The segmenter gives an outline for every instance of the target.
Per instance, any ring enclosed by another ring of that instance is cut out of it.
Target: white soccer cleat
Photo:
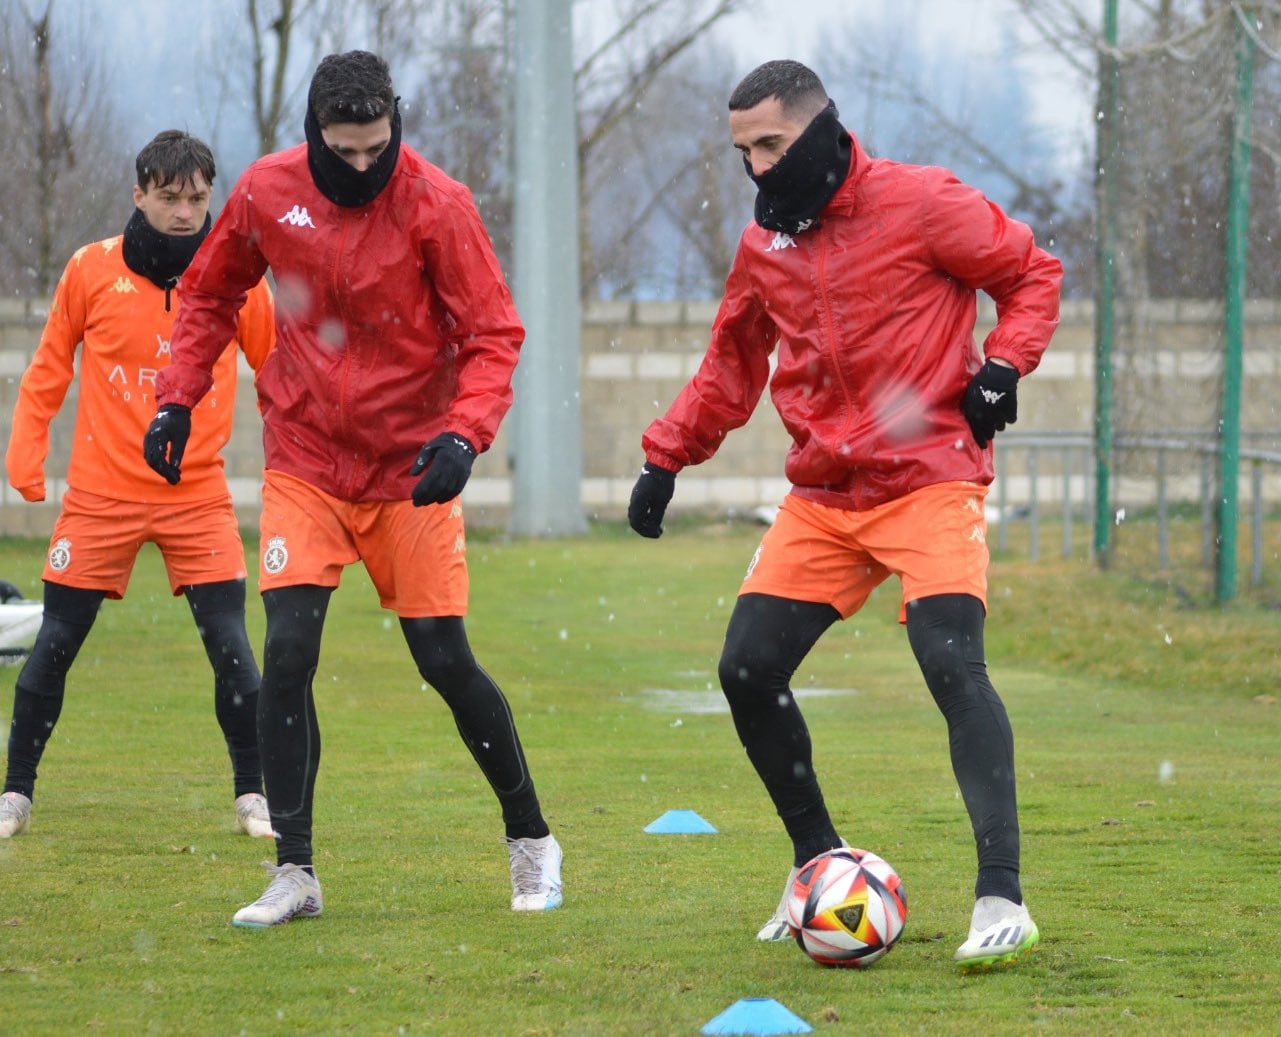
[[[780,901],[773,914],[757,933],[756,940],[763,942],[774,942],[792,938],[793,934],[788,921],[788,904],[791,897],[794,883],[801,868],[791,867]],[[840,838],[839,843],[840,847],[848,848],[848,844],[844,838]]]
[[[1024,905],[1000,897],[982,897],[976,902],[968,939],[955,951],[954,960],[962,971],[982,970],[1011,963],[1020,956],[1032,950],[1039,941],[1039,930]]]
[[[252,837],[274,838],[275,834],[271,824],[267,802],[264,796],[258,793],[248,793],[238,797],[235,801],[235,807],[238,826],[242,832]]]
[[[512,887],[512,911],[550,911],[563,903],[561,872],[563,853],[554,837],[550,835],[541,838],[507,839]]]
[[[799,872],[800,868],[792,867],[789,872],[782,896],[773,914],[757,933],[756,940],[763,942],[772,942],[784,940],[792,937],[788,921],[788,903],[791,897],[794,882]]]
[[[236,927],[262,928],[285,923],[295,916],[312,917],[319,915],[324,907],[321,888],[316,877],[304,868],[296,864],[274,865],[264,860],[263,865],[273,876],[271,883],[259,899],[236,912],[232,921]]]
[[[29,825],[32,802],[27,796],[17,792],[6,792],[0,798],[0,838],[7,838],[25,832]]]

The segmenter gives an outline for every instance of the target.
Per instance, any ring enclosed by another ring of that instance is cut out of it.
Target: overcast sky
[[[1054,130],[1061,162],[1074,167],[1092,143],[1092,96],[1024,25],[1011,0],[751,0],[750,9],[721,22],[718,35],[734,49],[744,72],[766,60],[788,56],[813,64],[822,76],[815,54],[828,37],[845,38],[849,26],[878,26],[893,18],[911,29],[926,49],[937,48],[942,56],[954,51],[980,56],[995,53],[1003,32],[1013,26],[1026,42],[1019,64],[1033,95],[1037,121]],[[217,100],[218,88],[207,75],[195,76],[191,62],[172,63],[193,47],[206,52],[218,48],[218,15],[241,7],[243,0],[211,0],[177,16],[170,0],[75,0],[61,12],[96,27],[88,34],[111,72],[128,122],[151,131],[178,119],[196,132],[213,133],[215,128],[206,124],[216,110],[224,120],[234,117]],[[578,0],[575,6],[576,28],[615,9],[615,0]],[[224,139],[222,146],[230,168],[254,156],[237,155]],[[838,98],[843,110],[856,110],[855,98]],[[292,141],[296,135],[292,126],[285,139]]]

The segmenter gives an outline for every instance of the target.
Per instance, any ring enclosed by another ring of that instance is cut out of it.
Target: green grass
[[[0,845],[0,1033],[689,1035],[741,997],[773,996],[824,1034],[1274,1032],[1281,948],[1277,614],[1260,604],[1197,610],[1157,579],[1138,581],[1073,562],[993,564],[988,663],[1013,718],[1018,748],[1026,892],[1044,939],[1029,961],[1005,972],[961,978],[950,965],[971,908],[974,847],[948,764],[945,733],[896,622],[897,585],[882,587],[862,613],[829,633],[797,674],[794,687],[852,689],[852,695],[803,699],[829,804],[844,835],[890,859],[904,877],[911,911],[902,944],[867,972],[820,969],[791,945],[757,945],[752,935],[775,904],[790,856],[785,837],[724,713],[700,710],[717,699],[715,668],[725,624],[759,529],[726,525],[679,526],[655,544],[608,526],[575,541],[515,542],[473,534],[471,635],[476,654],[510,697],[547,815],[566,851],[564,908],[538,917],[512,915],[498,809],[439,701],[414,672],[393,617],[381,611],[360,567],[351,568],[331,607],[316,688],[325,748],[316,797],[317,868],[327,896],[324,916],[261,932],[232,929],[229,915],[263,890],[265,845],[234,834],[228,764],[213,717],[211,681],[185,605],[169,598],[158,554],[144,551],[126,601],[107,604],[69,679],[66,708],[43,764],[31,832]],[[43,542],[0,540],[0,574],[37,594]],[[694,808],[720,830],[717,836],[649,836],[641,830],[660,813]],[[8,715],[16,669],[0,670],[0,715]],[[255,598],[249,610],[252,640],[260,645],[263,619]],[[662,708],[652,688],[679,692]]]

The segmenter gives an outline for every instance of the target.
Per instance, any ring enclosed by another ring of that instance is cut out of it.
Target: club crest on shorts
[[[274,575],[278,574],[284,570],[288,562],[288,553],[284,536],[273,536],[268,541],[263,553],[263,567],[267,573]]]
[[[67,538],[58,538],[49,551],[48,560],[50,568],[57,572],[65,571],[69,566],[71,559],[71,541]]]

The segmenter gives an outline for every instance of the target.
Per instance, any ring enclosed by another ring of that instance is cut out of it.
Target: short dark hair
[[[151,186],[159,188],[175,182],[180,186],[191,182],[197,172],[202,174],[207,184],[212,185],[216,172],[215,162],[208,144],[184,131],[175,129],[159,132],[138,154],[136,160],[136,183],[145,192]]]
[[[752,109],[770,97],[778,98],[785,113],[815,115],[828,104],[827,93],[819,77],[807,66],[795,60],[784,59],[764,63],[748,74],[731,93],[728,106],[731,111]]]
[[[314,72],[309,89],[308,104],[317,121],[322,128],[334,123],[368,124],[393,113],[396,101],[388,65],[382,57],[367,51],[353,50],[339,54],[332,54],[323,58]]]

